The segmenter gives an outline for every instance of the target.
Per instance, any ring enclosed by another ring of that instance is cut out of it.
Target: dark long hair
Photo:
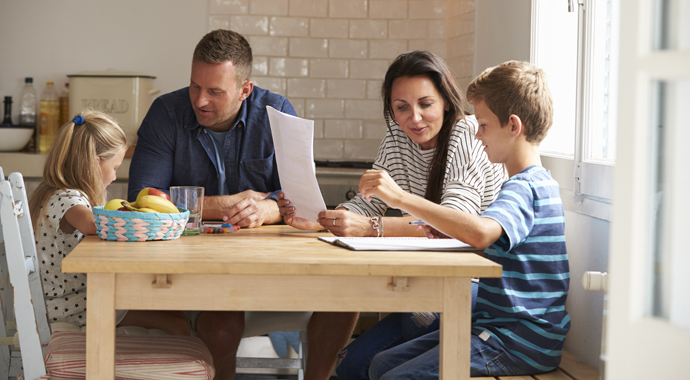
[[[448,108],[444,113],[442,126],[438,134],[436,149],[430,165],[429,175],[425,194],[425,198],[437,204],[441,202],[450,135],[456,122],[465,116],[463,109],[464,98],[451,73],[445,62],[439,57],[428,51],[411,51],[398,56],[389,67],[383,83],[381,93],[384,105],[384,116],[390,129],[389,116],[396,125],[391,100],[391,93],[394,80],[400,77],[410,77],[425,76],[431,80],[442,97]]]

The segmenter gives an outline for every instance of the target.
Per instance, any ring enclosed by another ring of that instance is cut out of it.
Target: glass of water
[[[177,207],[189,210],[190,214],[186,227],[182,234],[183,235],[199,235],[201,228],[201,224],[203,205],[204,191],[204,187],[188,186],[174,186],[170,188],[170,194],[171,200]]]

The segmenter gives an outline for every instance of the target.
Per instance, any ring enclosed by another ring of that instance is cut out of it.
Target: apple
[[[164,198],[170,201],[170,198],[168,194],[161,190],[154,188],[150,187],[146,187],[141,190],[137,196],[137,200],[143,196],[146,195],[150,195],[159,196]]]
[[[118,211],[130,211],[125,207],[121,207],[116,210]]]

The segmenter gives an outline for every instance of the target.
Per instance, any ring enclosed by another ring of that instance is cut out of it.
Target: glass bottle
[[[37,112],[38,98],[36,90],[33,85],[33,77],[25,77],[25,84],[21,92],[19,102],[19,124],[25,126],[34,126],[34,134],[22,151],[25,152],[37,152],[40,130],[36,119]]]
[[[64,86],[60,94],[59,101],[59,119],[58,126],[62,126],[69,121],[69,83],[67,82]]]
[[[4,118],[2,122],[2,124],[6,124],[10,125],[12,124],[11,113],[12,97],[10,96],[5,96],[4,101]]]
[[[40,117],[39,121],[40,127],[39,149],[40,153],[47,153],[52,146],[57,133],[58,127],[59,108],[57,95],[55,91],[53,82],[47,82],[46,87],[42,93],[40,101]]]

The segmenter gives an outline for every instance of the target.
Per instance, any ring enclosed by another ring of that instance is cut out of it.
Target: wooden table
[[[184,236],[172,241],[130,242],[105,241],[96,236],[88,236],[62,262],[62,271],[69,273],[87,273],[87,379],[114,379],[115,309],[167,310],[337,311],[402,312],[428,311],[441,312],[441,377],[447,379],[469,379],[471,308],[471,277],[501,277],[501,266],[474,253],[466,252],[423,252],[351,251],[316,240],[316,236],[331,235],[297,230],[287,226],[266,226],[256,229],[245,229],[229,234],[204,234],[196,236]]]

